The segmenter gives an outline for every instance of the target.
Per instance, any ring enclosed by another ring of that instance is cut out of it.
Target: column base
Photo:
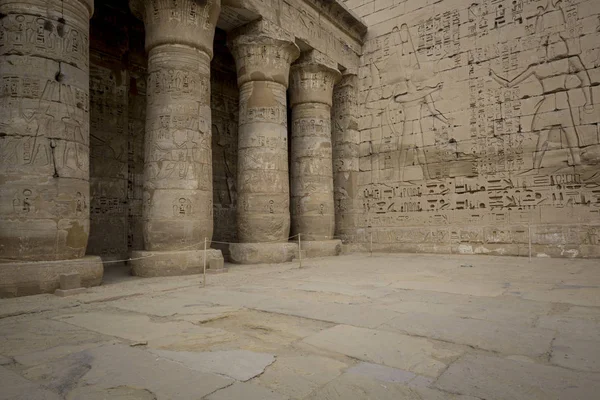
[[[199,274],[203,274],[205,252],[202,250],[191,250],[189,251],[135,251],[131,252],[131,258],[135,260],[130,261],[131,271],[133,275],[144,277],[154,277],[175,276]],[[216,259],[223,259],[221,251],[213,249],[207,249],[206,252],[207,261],[206,265],[208,270],[211,260]]]
[[[283,263],[288,262],[293,260],[298,250],[298,245],[295,243],[284,242],[280,243],[240,243],[230,244],[229,249],[232,262],[241,264]]]
[[[52,261],[37,261],[0,263],[0,298],[15,297],[31,295],[43,293],[54,293],[60,286],[59,278],[61,274],[78,273],[80,276],[82,286],[86,287],[97,286],[102,283],[103,273],[103,264],[100,256],[86,256],[79,259]]]
[[[341,254],[342,250],[342,240],[324,240],[322,241],[302,241],[301,244],[303,255],[308,258],[320,257],[337,256]]]

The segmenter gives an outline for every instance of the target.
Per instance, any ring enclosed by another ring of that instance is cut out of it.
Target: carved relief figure
[[[423,179],[430,179],[426,155],[423,148],[425,144],[424,138],[425,130],[423,124],[425,117],[429,116],[449,126],[449,121],[439,110],[436,106],[432,94],[442,89],[443,85],[435,76],[433,71],[420,63],[407,25],[403,23],[400,27],[392,30],[393,40],[396,45],[395,51],[391,56],[386,66],[384,84],[393,86],[392,98],[394,102],[389,102],[385,109],[385,114],[388,125],[391,130],[399,139],[400,160],[399,164],[401,181],[407,180],[404,174],[405,168],[409,163],[409,153],[412,153],[412,163],[421,166]],[[407,124],[411,124],[412,130]],[[418,121],[415,125],[414,121]]]
[[[580,139],[575,120],[579,113],[578,107],[574,105],[572,95],[570,91],[574,79],[579,82],[577,86],[586,101],[583,107],[584,112],[591,114],[594,110],[592,97],[590,76],[579,55],[571,55],[566,40],[561,33],[542,34],[538,61],[529,65],[526,69],[510,80],[499,76],[494,70],[490,69],[490,76],[499,84],[508,88],[517,86],[531,77],[539,82],[543,91],[542,98],[536,106],[531,129],[538,137],[535,151],[533,155],[533,169],[526,172],[537,173],[541,167],[544,155],[548,147],[550,133],[557,129],[565,139],[570,153],[572,165],[581,165],[580,148]],[[556,109],[556,95],[561,92],[567,92],[568,109]],[[537,26],[544,26],[538,22]],[[542,19],[543,15],[537,17]]]

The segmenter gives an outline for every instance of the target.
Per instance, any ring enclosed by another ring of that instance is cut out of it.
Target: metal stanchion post
[[[204,254],[203,259],[204,263],[203,268],[203,287],[207,286],[206,285],[206,272],[207,254],[207,238],[205,238],[204,243]]]
[[[531,233],[531,226],[529,223],[528,228],[528,234],[529,252],[529,262],[531,262],[532,258],[532,250]]]
[[[298,234],[298,240],[299,258],[299,268],[302,268],[302,255],[301,238],[301,234]]]

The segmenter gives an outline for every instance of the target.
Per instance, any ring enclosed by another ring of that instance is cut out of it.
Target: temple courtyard
[[[115,266],[106,272],[103,285],[71,297],[44,295],[0,300],[0,399],[231,399],[458,399],[514,400],[555,399],[598,399],[600,388],[600,263],[596,260],[462,256],[356,254],[330,258],[310,259],[294,263],[230,267],[228,273],[207,276],[206,287],[202,287],[202,275],[146,279],[128,276],[125,268]]]

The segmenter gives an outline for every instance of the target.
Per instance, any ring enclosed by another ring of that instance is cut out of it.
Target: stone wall
[[[372,235],[375,249],[395,251],[477,253],[527,255],[531,245],[534,255],[600,257],[600,2],[593,0],[384,0],[365,1],[347,0],[345,4],[364,19],[369,28],[359,70],[360,146],[359,199],[363,206],[355,241],[368,243]]]
[[[125,6],[113,1],[99,3],[91,20],[90,75],[90,233],[87,253],[101,256],[105,260],[127,259],[129,250],[141,248],[143,239],[140,224],[142,200],[143,146],[145,103],[146,59],[144,49],[144,33],[142,23],[133,17]]]
[[[213,240],[227,242],[237,242],[237,220],[236,216],[237,194],[236,184],[237,180],[238,115],[239,92],[236,81],[235,61],[226,46],[226,34],[218,29],[215,34],[214,49],[215,54],[211,66],[211,98],[212,120],[212,139],[214,227]],[[226,252],[228,246],[216,246]]]

